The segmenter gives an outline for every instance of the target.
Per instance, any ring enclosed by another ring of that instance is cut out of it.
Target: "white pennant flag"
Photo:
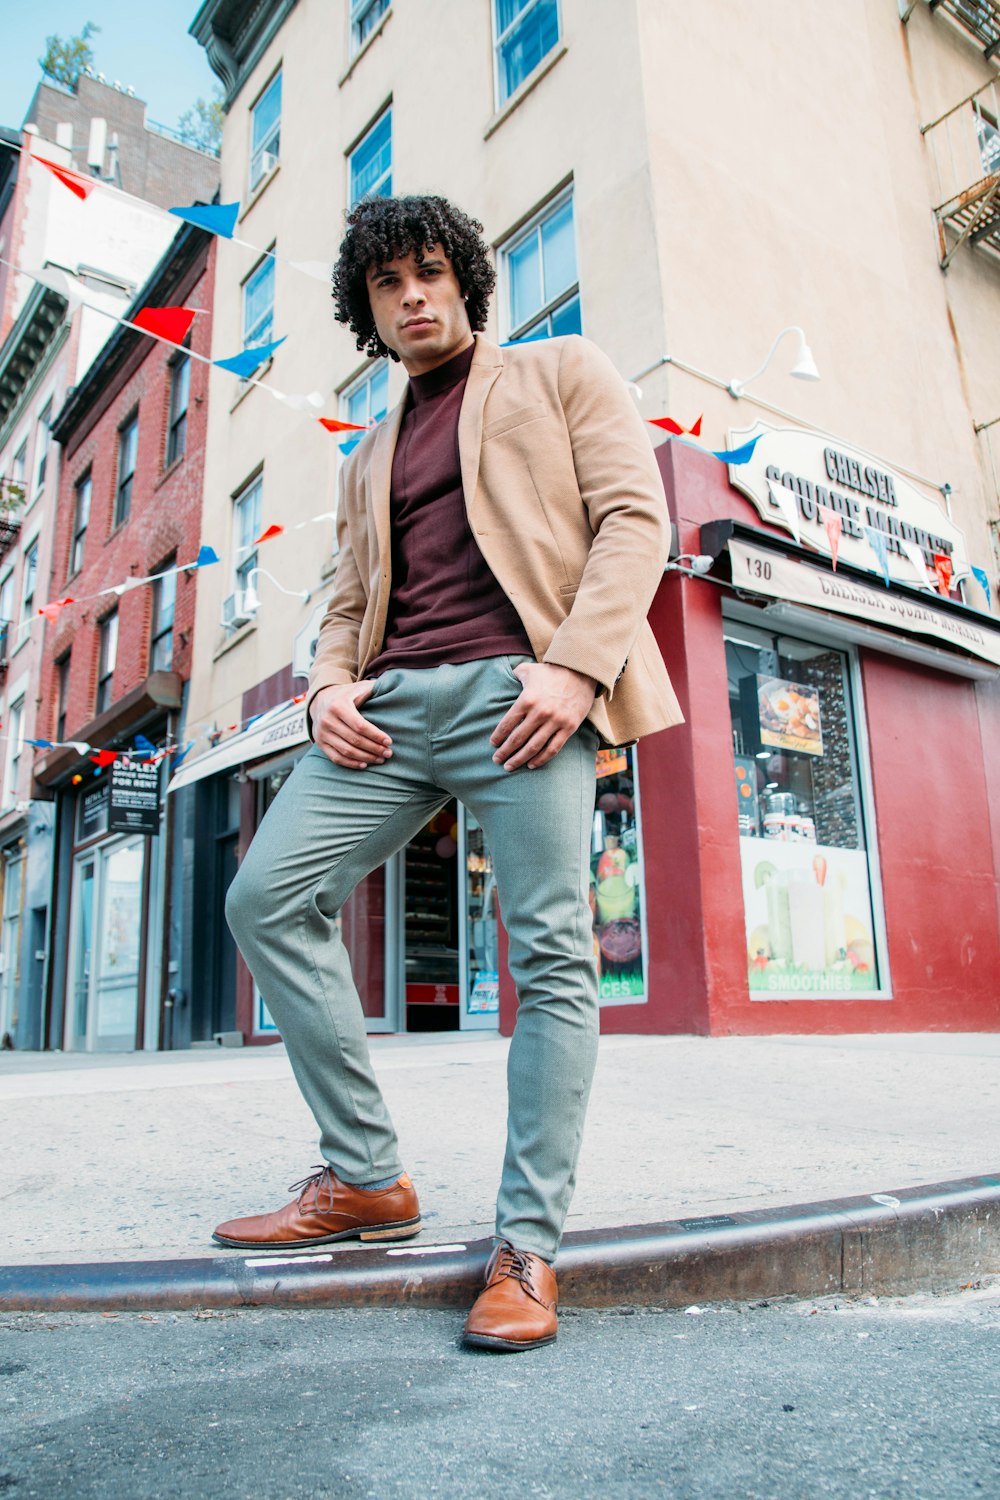
[[[798,545],[802,546],[799,522],[799,498],[796,492],[781,483],[769,481],[769,489],[772,498],[784,517]]]
[[[930,578],[921,549],[916,543],[900,539],[903,548],[917,575],[918,582],[921,586],[933,591],[934,587]]]

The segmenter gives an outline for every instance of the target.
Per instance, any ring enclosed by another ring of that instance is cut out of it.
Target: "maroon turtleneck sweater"
[[[393,458],[391,481],[392,590],[382,651],[367,671],[374,676],[394,667],[427,668],[503,654],[533,654],[521,620],[488,567],[469,527],[462,483],[458,439],[458,418],[475,347],[470,347],[428,373],[410,378],[408,401]]]

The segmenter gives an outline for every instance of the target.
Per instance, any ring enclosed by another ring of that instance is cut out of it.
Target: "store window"
[[[349,161],[349,208],[365,197],[392,196],[392,109],[388,108],[365,135],[351,154]]]
[[[597,755],[597,782],[592,835],[590,900],[594,921],[594,952],[598,967],[600,1001],[602,1005],[640,1003],[646,1000],[643,866],[637,771],[633,748],[602,749]]]
[[[878,997],[888,989],[878,949],[875,903],[878,887],[873,874],[861,781],[849,654],[841,650],[729,622],[725,635],[735,774],[735,813],[739,826],[750,999]]]
[[[548,205],[514,236],[499,248],[506,300],[507,338],[513,342],[582,332],[572,196],[571,191]]]
[[[249,184],[250,192],[254,191],[263,180],[278,164],[280,153],[281,114],[282,102],[282,75],[280,70],[252,109],[252,133]]]
[[[557,0],[494,0],[494,18],[497,94],[498,109],[508,99],[555,46],[559,39],[559,14]]]

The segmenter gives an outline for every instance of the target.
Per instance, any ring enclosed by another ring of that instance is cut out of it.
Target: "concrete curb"
[[[557,1263],[561,1300],[566,1306],[665,1305],[794,1296],[888,1294],[969,1282],[1000,1271],[1000,1173],[908,1189],[784,1208],[566,1235]],[[480,1288],[490,1240],[460,1244],[219,1256],[200,1259],[0,1267],[0,1311],[139,1310],[259,1307],[337,1307],[411,1304],[431,1308],[467,1307]]]

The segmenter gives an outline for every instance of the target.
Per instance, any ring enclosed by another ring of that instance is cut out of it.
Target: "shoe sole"
[[[556,1341],[556,1334],[528,1341],[515,1341],[488,1335],[464,1333],[463,1343],[468,1347],[478,1348],[500,1353],[525,1352]]]
[[[359,1239],[365,1242],[408,1239],[419,1233],[423,1227],[420,1217],[407,1221],[401,1221],[396,1224],[354,1228],[314,1238],[275,1242],[244,1241],[219,1235],[213,1231],[212,1239],[224,1247],[250,1249],[260,1251],[287,1251],[299,1248],[312,1247],[349,1239]]]

